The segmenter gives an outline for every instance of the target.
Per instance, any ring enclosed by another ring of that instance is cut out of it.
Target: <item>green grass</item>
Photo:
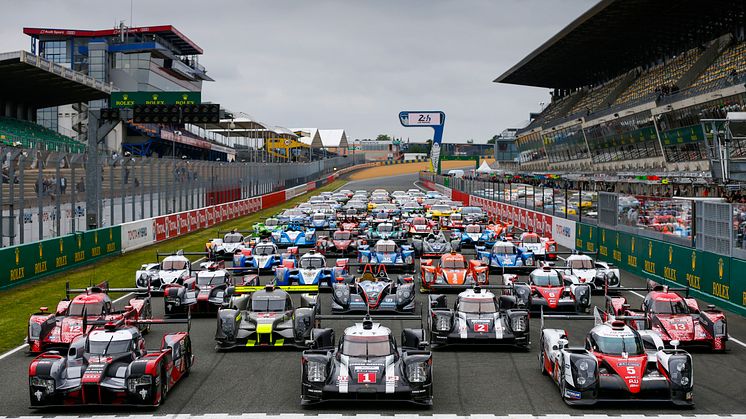
[[[347,182],[342,180],[338,180],[332,183],[307,194],[296,197],[276,207],[263,210],[254,214],[222,223],[204,230],[195,232],[117,256],[105,259],[80,268],[37,280],[0,293],[0,354],[23,343],[27,333],[28,317],[43,306],[48,306],[50,310],[54,310],[58,302],[64,298],[65,282],[69,281],[72,288],[83,288],[92,283],[96,284],[108,279],[110,287],[134,287],[134,272],[144,263],[154,261],[156,248],[162,251],[174,251],[180,249],[187,251],[204,251],[205,243],[215,236],[217,229],[227,229],[233,227],[249,230],[253,224],[263,218],[273,215],[282,209],[294,206],[321,192],[337,189]]]

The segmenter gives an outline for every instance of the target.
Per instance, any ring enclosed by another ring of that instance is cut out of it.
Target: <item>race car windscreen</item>
[[[316,214],[313,216],[313,220],[316,221],[324,221],[326,220],[326,216],[323,214]]]
[[[462,214],[467,215],[482,215],[483,213],[484,212],[480,209],[482,208],[474,207],[463,207],[461,211]]]
[[[88,340],[87,351],[89,354],[96,355],[117,354],[130,352],[132,347],[132,339],[122,339],[114,340],[114,336],[112,333],[111,339],[103,340]]]
[[[594,268],[594,264],[592,260],[588,259],[577,259],[569,261],[569,267],[572,269],[592,269]]]
[[[251,311],[256,312],[280,312],[284,310],[286,304],[284,299],[272,298],[258,296],[251,299]]]
[[[644,347],[642,339],[633,334],[621,334],[618,336],[604,336],[597,333],[591,333],[589,340],[590,345],[594,351],[609,355],[622,355],[624,352],[631,356],[640,355],[644,354]]]
[[[393,353],[393,346],[389,340],[389,336],[353,336],[349,335],[344,337],[344,341],[342,347],[342,353],[345,355],[355,357],[382,357],[390,355]]]
[[[197,275],[197,284],[205,286],[210,285],[217,285],[225,282],[225,277],[223,273],[208,272],[204,272]]]
[[[451,258],[444,259],[441,264],[441,268],[454,269],[466,269],[466,263],[464,259],[456,257],[449,257]]]
[[[393,225],[389,224],[382,224],[378,226],[377,230],[380,232],[385,233],[392,232],[393,230]]]
[[[300,263],[300,267],[304,269],[318,269],[324,267],[324,259],[317,257],[307,257],[305,258],[301,258]]]
[[[347,231],[335,231],[333,235],[333,239],[336,240],[350,240],[351,238],[351,232]]]
[[[531,244],[540,243],[540,240],[538,236],[534,235],[526,235],[525,237],[524,235],[522,242],[525,243]]]
[[[383,253],[392,253],[396,251],[396,247],[395,244],[381,243],[376,245],[376,252]]]
[[[662,300],[654,300],[652,304],[652,312],[659,314],[689,314],[689,310],[687,305],[685,304],[683,300],[668,301]]]
[[[532,274],[531,279],[532,283],[537,286],[559,286],[563,284],[559,276],[554,270],[549,272],[544,272]]]
[[[239,234],[230,233],[225,235],[223,241],[225,243],[230,243],[228,244],[237,243],[241,243],[243,240],[243,235]]]
[[[180,260],[164,260],[161,265],[161,269],[166,271],[175,270],[181,270],[186,269],[187,264],[186,261]]]
[[[431,207],[431,211],[434,212],[449,212],[451,211],[451,207],[446,205],[432,205]]]
[[[516,251],[515,250],[514,246],[512,244],[505,242],[507,243],[496,243],[493,248],[493,252],[497,254],[512,254]]]
[[[68,313],[69,316],[81,316],[85,314],[87,316],[95,315],[99,315],[103,313],[103,302],[74,302],[69,306]]]
[[[469,233],[480,233],[481,231],[481,226],[477,225],[468,225],[466,228],[466,232]]]
[[[459,305],[459,311],[466,313],[476,314],[485,313],[492,313],[496,312],[496,308],[494,300],[490,299],[482,298],[478,299],[465,297],[460,300]]]
[[[264,224],[267,227],[273,227],[279,225],[279,221],[276,219],[267,219]]]
[[[422,218],[415,218],[412,223],[412,224],[416,226],[419,225],[427,225],[427,223],[426,219]]]
[[[253,253],[258,256],[264,256],[273,255],[275,252],[275,247],[271,245],[267,244],[265,245],[259,245],[255,246]]]

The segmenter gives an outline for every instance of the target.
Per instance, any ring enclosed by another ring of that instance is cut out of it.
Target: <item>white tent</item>
[[[478,169],[476,169],[476,171],[477,173],[481,173],[488,174],[493,172],[493,170],[489,165],[486,160],[485,161],[484,160]]]

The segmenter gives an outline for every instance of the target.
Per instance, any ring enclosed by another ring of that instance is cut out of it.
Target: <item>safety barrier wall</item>
[[[469,205],[483,207],[490,217],[510,222],[520,228],[531,229],[540,233],[550,233],[559,244],[572,249],[596,254],[599,259],[614,264],[624,270],[659,283],[675,286],[688,287],[692,295],[742,315],[746,315],[746,261],[632,233],[557,217],[485,198],[469,195]],[[437,189],[439,185],[430,179],[432,175],[422,174],[420,183],[428,189]],[[463,193],[454,189],[456,195]]]
[[[47,240],[0,249],[0,289],[12,287],[34,279],[84,265],[98,260],[106,256],[119,253],[121,249],[121,226],[113,226],[105,228],[72,234]]]
[[[4,248],[0,249],[0,290],[8,288],[74,267],[78,267],[105,257],[133,250],[205,228],[281,204],[292,197],[297,196],[332,182],[342,174],[354,169],[350,168],[327,176],[322,179],[296,187],[251,198],[126,223],[110,227],[82,232],[47,240]]]

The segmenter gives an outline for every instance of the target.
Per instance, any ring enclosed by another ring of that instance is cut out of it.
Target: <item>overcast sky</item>
[[[481,143],[506,128],[525,123],[529,112],[539,110],[539,103],[549,101],[548,89],[495,84],[493,80],[594,4],[597,0],[348,0],[182,1],[134,0],[133,26],[172,24],[206,51],[200,60],[215,81],[203,84],[203,98],[237,111],[244,111],[267,123],[289,127],[345,128],[349,138],[372,138],[381,132],[417,141],[430,138],[432,129],[400,127],[397,116],[400,110],[443,110],[447,116],[444,137],[447,142],[470,139]],[[21,33],[24,26],[82,29],[112,28],[119,20],[130,21],[130,1],[45,0],[21,1],[0,0],[3,12],[0,18],[0,51],[29,49],[30,39]]]

